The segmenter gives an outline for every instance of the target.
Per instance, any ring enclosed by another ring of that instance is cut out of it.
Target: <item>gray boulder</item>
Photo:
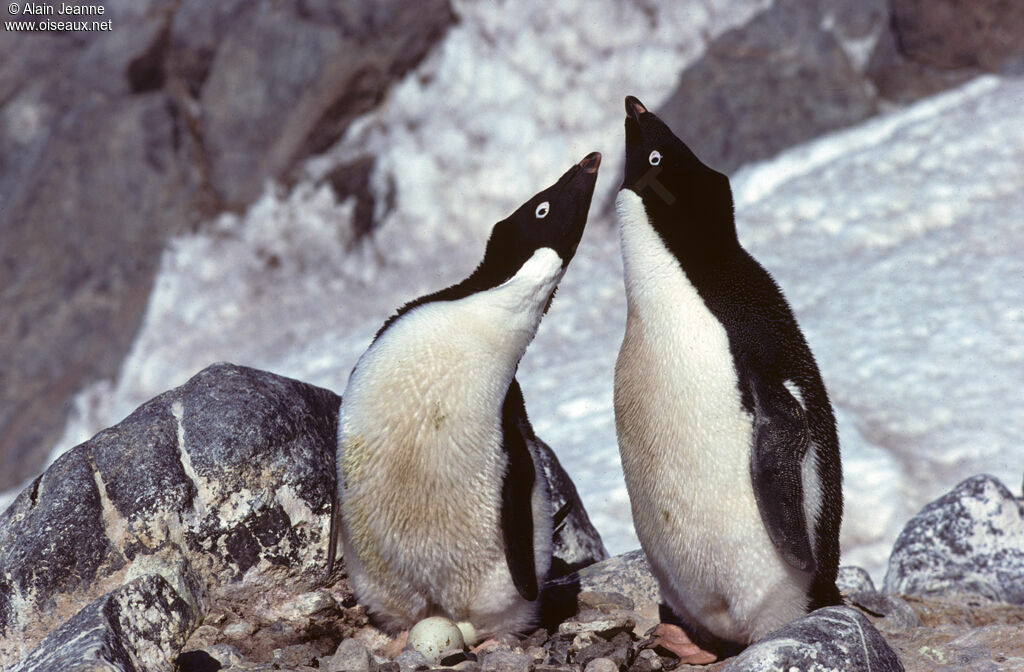
[[[246,590],[262,594],[279,587],[295,590],[310,588],[325,580],[330,516],[335,481],[334,460],[338,397],[332,392],[256,370],[224,364],[209,367],[181,386],[144,404],[123,421],[63,455],[0,516],[0,665],[8,665],[88,602],[142,575],[161,574],[196,611]]]
[[[974,593],[995,601],[1024,605],[1024,502],[1014,497],[1004,485],[991,476],[979,475],[965,480],[949,493],[930,503],[908,522],[899,536],[890,557],[884,584],[885,592],[909,595],[936,595],[957,592]]]
[[[808,3],[797,0],[779,0],[745,24],[720,35],[709,44],[706,53],[682,73],[678,87],[657,112],[706,164],[727,174],[746,162],[772,157],[781,150],[831,130],[849,126],[876,113],[879,105],[874,90],[864,73],[871,46],[887,24],[886,0],[842,0],[826,3]]]
[[[139,327],[164,243],[226,208],[245,209],[269,178],[288,182],[293,165],[339,138],[353,118],[377,106],[389,87],[420,61],[456,19],[446,0],[411,3],[394,0],[246,2],[242,0],[139,0],[108,5],[103,18],[113,21],[114,30],[88,33],[7,31],[0,45],[0,227],[5,238],[0,248],[0,350],[8,355],[0,376],[0,491],[14,487],[37,472],[59,435],[71,396],[96,379],[113,378]],[[362,220],[338,236],[348,240],[372,228],[372,197],[364,178],[370,167],[362,160],[349,180],[330,180],[341,198],[355,197]],[[2,5],[0,19],[22,19]]]
[[[57,670],[64,672],[175,672],[173,660],[200,618],[198,611],[179,596],[167,581],[159,575],[149,575],[139,578],[93,601],[47,637],[21,662],[11,668],[11,672],[49,672]]]
[[[848,607],[827,607],[816,611],[775,631],[762,640],[750,646],[720,669],[720,672],[772,672],[795,669],[807,672],[860,672],[868,669],[874,672],[900,672],[904,669],[896,655],[880,634],[863,615]]]

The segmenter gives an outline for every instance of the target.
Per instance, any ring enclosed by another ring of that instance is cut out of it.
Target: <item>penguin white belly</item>
[[[707,307],[647,220],[638,197],[624,189],[618,199],[626,280],[628,311],[626,331],[616,367],[615,388],[616,427],[636,531],[658,579],[665,600],[681,617],[723,639],[747,643],[804,614],[810,577],[791,568],[776,551],[762,523],[751,482],[750,459],[753,437],[752,417],[743,409],[726,331]]]
[[[514,585],[507,562],[502,532],[502,489],[508,457],[503,449],[502,406],[518,362],[533,335],[543,304],[534,316],[516,303],[523,292],[513,284],[522,274],[490,292],[455,301],[429,303],[408,312],[385,331],[358,362],[346,388],[339,416],[341,531],[345,561],[357,596],[386,627],[395,631],[408,628],[425,616],[438,614],[472,622],[481,636],[527,628],[536,621],[537,603],[523,599]],[[535,567],[541,582],[548,572],[551,552],[551,515],[543,473],[538,473],[532,489]]]

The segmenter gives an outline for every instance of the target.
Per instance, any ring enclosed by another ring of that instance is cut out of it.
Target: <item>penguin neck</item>
[[[512,278],[498,286],[455,300],[429,302],[416,306],[391,323],[359,361],[351,376],[342,407],[343,421],[360,434],[373,433],[397,450],[402,446],[459,446],[471,451],[482,440],[490,441],[500,429],[502,406],[520,360],[536,332],[549,299],[563,272],[562,261],[554,251],[544,248],[537,251]]]

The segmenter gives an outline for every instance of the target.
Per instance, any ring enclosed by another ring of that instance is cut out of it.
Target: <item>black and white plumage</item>
[[[540,444],[530,425],[515,374],[582,236],[601,158],[594,152],[494,227],[479,267],[462,282],[408,303],[385,323],[352,372],[340,407],[338,460],[340,524],[336,525],[355,596],[386,629],[398,632],[433,614],[471,623],[480,636],[522,631],[536,623],[539,593],[551,565],[553,516],[543,465],[534,454]]]
[[[783,295],[771,276],[739,245],[728,178],[703,164],[671,130],[635,98],[627,98],[625,179],[616,200],[625,273],[627,325],[615,373],[616,428],[636,530],[657,577],[665,603],[701,637],[744,646],[812,609],[841,602],[836,586],[842,504],[840,456],[833,412],[814,358]]]

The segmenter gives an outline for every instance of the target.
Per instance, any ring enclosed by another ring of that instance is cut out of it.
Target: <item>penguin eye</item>
[[[550,210],[550,206],[548,201],[544,201],[538,205],[535,211],[536,218],[541,219],[547,216]]]
[[[656,166],[661,163],[662,157],[659,151],[653,150],[650,154],[648,159],[651,166]]]

